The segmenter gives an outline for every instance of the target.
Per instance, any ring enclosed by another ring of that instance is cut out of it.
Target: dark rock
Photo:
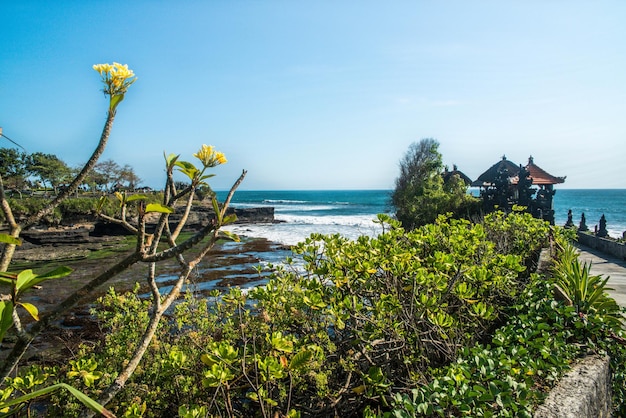
[[[229,207],[227,211],[227,215],[235,214],[238,217],[235,223],[239,224],[252,223],[272,223],[276,222],[274,216],[274,207],[238,208]],[[197,205],[189,214],[185,228],[187,230],[198,230],[205,226],[215,218],[215,215],[212,207],[205,205]],[[184,208],[177,208],[176,212],[170,216],[170,224],[172,228],[180,221],[184,212]]]
[[[122,236],[129,235],[132,233],[122,226],[121,225],[109,222],[97,222],[94,224],[94,228],[90,235],[96,237],[109,236]]]
[[[23,231],[20,236],[26,241],[36,245],[59,244],[72,244],[85,243],[89,242],[89,234],[93,228],[83,227],[78,228],[55,230],[31,230]]]
[[[276,222],[274,216],[274,207],[259,207],[255,208],[229,208],[228,213],[234,212],[237,217],[236,223],[272,223]]]

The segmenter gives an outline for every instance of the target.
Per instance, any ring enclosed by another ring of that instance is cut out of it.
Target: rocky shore
[[[121,246],[128,233],[116,225],[99,222],[82,222],[84,223],[47,228],[42,227],[30,229],[22,234],[23,245],[19,246],[14,257],[15,269],[33,268],[37,272],[47,271],[59,265],[65,265],[75,270],[64,279],[48,281],[39,289],[27,294],[24,300],[35,304],[39,309],[40,313],[44,314],[62,301],[74,290],[124,257],[132,248]],[[199,266],[191,286],[196,294],[201,295],[213,289],[224,290],[231,286],[247,287],[261,284],[267,279],[254,268],[265,261],[280,262],[291,253],[287,247],[262,239],[252,239],[248,238],[239,243],[225,242],[217,245]],[[54,361],[65,356],[64,347],[71,350],[82,341],[99,339],[100,330],[89,313],[95,299],[112,286],[119,292],[132,289],[135,283],[144,283],[146,264],[137,264],[117,276],[65,315],[55,324],[35,340],[26,358],[27,361]],[[274,223],[273,208],[233,209],[241,224]],[[158,264],[159,286],[167,286],[175,280],[179,266],[175,260],[166,260]],[[189,220],[187,229],[194,230],[206,224],[213,213],[200,210],[193,213]],[[0,355],[11,346],[10,338],[5,338]],[[98,251],[107,255],[95,259],[89,256]]]
[[[14,258],[15,261],[38,262],[82,259],[87,257],[91,252],[115,247],[123,236],[129,235],[129,232],[119,225],[98,220],[88,217],[77,219],[66,219],[59,226],[51,227],[42,225],[22,232],[23,244],[17,248]],[[273,207],[262,207],[258,208],[230,208],[227,214],[235,214],[237,218],[236,224],[276,223]],[[198,205],[190,214],[184,230],[189,231],[195,231],[206,225],[215,216],[212,208],[207,205]],[[182,215],[182,211],[178,211],[170,216],[172,227],[179,221]]]

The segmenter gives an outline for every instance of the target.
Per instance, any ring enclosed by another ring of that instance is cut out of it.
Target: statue
[[[574,226],[574,224],[572,218],[573,216],[571,208],[570,210],[568,210],[567,222],[566,223],[564,226],[566,228],[573,228]]]
[[[520,163],[519,167],[518,180],[517,189],[518,187],[518,204],[523,206],[530,207],[532,196],[537,191],[531,188],[533,180],[530,176],[530,172],[524,167]]]
[[[598,233],[597,231],[597,236],[602,237],[606,237],[608,236],[608,232],[606,228],[606,219],[604,214],[603,214],[600,219],[600,223],[599,221],[600,227]]]
[[[585,214],[583,213],[582,212],[581,219],[579,226],[578,231],[585,232],[589,230],[589,229],[586,224]]]

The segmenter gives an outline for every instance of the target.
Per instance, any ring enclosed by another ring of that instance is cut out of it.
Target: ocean
[[[391,190],[363,190],[319,191],[237,191],[231,203],[232,207],[259,207],[270,206],[275,208],[275,219],[280,222],[272,224],[232,225],[227,228],[240,235],[257,238],[262,238],[285,245],[293,245],[305,239],[312,233],[333,234],[337,233],[354,240],[361,235],[377,236],[381,229],[374,221],[379,213],[393,214],[390,204]],[[583,190],[571,189],[557,190],[554,199],[555,219],[556,225],[564,225],[567,220],[568,210],[572,210],[574,224],[578,226],[582,213],[585,214],[587,226],[593,231],[595,225],[599,225],[600,217],[604,214],[607,220],[607,229],[612,237],[621,237],[626,228],[626,189],[589,189]],[[227,192],[218,192],[218,199],[222,202]]]

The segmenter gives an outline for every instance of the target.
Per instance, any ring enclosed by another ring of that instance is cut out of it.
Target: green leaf
[[[17,276],[17,280],[15,285],[18,292],[22,292],[46,280],[59,278],[64,277],[70,274],[73,270],[68,267],[62,266],[49,272],[39,275],[34,274],[30,269],[20,272]]]
[[[155,203],[151,203],[146,206],[145,213],[153,212],[170,214],[174,212],[175,211],[171,208],[167,206],[161,204]]]
[[[175,161],[175,166],[179,167],[179,171],[184,174],[192,180],[194,180],[200,171],[192,164],[192,163],[184,161]]]
[[[240,242],[240,239],[238,235],[229,231],[219,230],[220,234],[231,240],[235,242]]]
[[[31,269],[27,269],[22,271],[18,274],[17,279],[15,286],[17,291],[26,290],[34,285],[30,283],[38,277],[34,274]]]
[[[0,272],[0,278],[10,279],[11,280],[15,280],[17,279],[17,275],[16,273],[8,272]]]
[[[0,301],[0,342],[2,341],[5,333],[11,326],[13,322],[12,317],[14,307],[12,301]]]
[[[118,94],[110,97],[110,109],[111,111],[115,111],[116,108],[119,104],[124,98],[124,94]]]
[[[13,237],[7,234],[0,234],[0,242],[10,244],[17,245],[21,245],[22,241],[18,238]]]
[[[290,369],[297,369],[301,368],[308,363],[311,359],[313,355],[312,351],[307,350],[303,350],[298,353],[291,358],[290,365],[289,364]]]
[[[38,308],[32,304],[23,302],[18,302],[17,305],[21,306],[37,321],[39,321]]]
[[[38,397],[46,395],[62,388],[67,390],[76,398],[87,407],[93,411],[101,414],[107,418],[115,418],[115,415],[94,400],[92,399],[82,392],[64,383],[58,383],[16,398],[2,402],[0,402],[0,409],[7,408],[27,402]]]
[[[133,195],[126,198],[126,202],[129,203],[133,201],[140,200],[147,200],[148,198],[147,196],[143,195]]]
[[[179,154],[177,155],[172,153],[172,154],[167,155],[166,156],[164,152],[165,162],[166,160],[166,166],[169,168],[173,166],[176,162],[180,156]]]
[[[46,273],[42,274],[38,276],[40,279],[53,279],[65,277],[74,271],[71,267],[61,266],[59,267],[54,269]]]
[[[212,203],[213,209],[216,215],[218,221],[218,225],[221,225],[222,223],[221,211],[220,210],[219,203],[216,197],[213,197],[212,199]]]
[[[237,216],[234,214],[228,214],[230,215],[226,215],[222,220],[222,225],[227,225],[233,223],[237,220]]]
[[[201,176],[199,180],[202,182],[204,182],[204,180],[211,178],[215,176],[215,174],[209,174]]]
[[[210,367],[215,364],[217,363],[217,362],[213,356],[205,353],[203,354],[202,354],[200,358],[202,362],[203,363],[208,366]]]
[[[11,287],[13,287],[17,279],[17,275],[16,273],[6,272],[0,272],[0,285],[7,285]]]
[[[289,353],[293,352],[293,342],[289,339],[283,336],[281,332],[277,331],[271,334],[271,336],[268,336],[270,342],[273,348],[278,351]]]
[[[101,211],[104,204],[107,200],[106,196],[101,196],[96,206],[96,213],[98,213]]]

